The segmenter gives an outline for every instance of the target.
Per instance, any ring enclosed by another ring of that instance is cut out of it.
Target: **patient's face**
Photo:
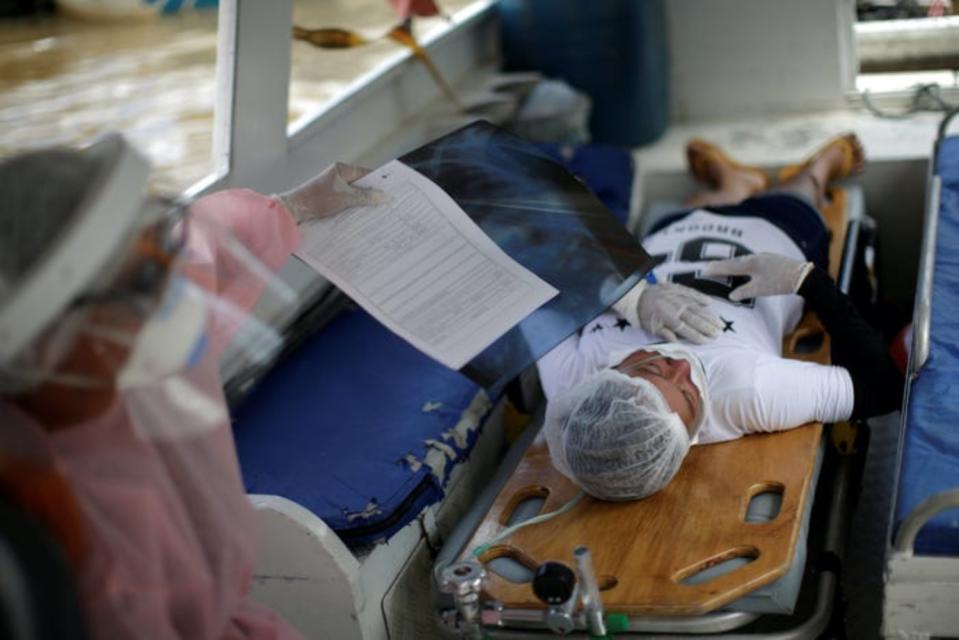
[[[679,415],[689,430],[699,410],[702,401],[697,388],[692,382],[689,362],[682,359],[669,358],[655,352],[639,350],[633,353],[614,368],[627,375],[642,378],[654,385],[663,395],[670,408]]]

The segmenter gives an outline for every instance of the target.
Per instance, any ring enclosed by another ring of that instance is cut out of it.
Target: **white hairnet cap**
[[[561,393],[548,405],[544,429],[552,461],[556,468],[596,498],[607,500],[626,500],[644,498],[664,488],[678,471],[690,445],[688,433],[680,417],[671,410],[659,390],[645,379],[630,377],[612,369],[604,369],[588,378],[578,385]]]

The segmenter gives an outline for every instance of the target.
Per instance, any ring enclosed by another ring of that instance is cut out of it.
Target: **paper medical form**
[[[507,256],[439,186],[399,161],[392,161],[356,182],[359,186],[380,188],[390,196],[388,203],[350,209],[329,218],[312,221],[302,228],[303,242],[295,254],[322,274],[388,328],[431,357],[454,369],[459,369],[538,307],[557,295],[558,291]]]

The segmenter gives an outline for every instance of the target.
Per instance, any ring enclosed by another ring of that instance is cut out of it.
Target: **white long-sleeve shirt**
[[[853,386],[848,372],[840,367],[819,365],[780,357],[782,338],[795,328],[802,314],[802,299],[797,295],[775,296],[734,303],[725,298],[729,291],[742,283],[725,278],[703,279],[699,275],[706,261],[737,257],[765,251],[803,260],[802,253],[784,232],[762,219],[722,216],[698,210],[647,238],[643,247],[661,263],[653,271],[658,281],[682,283],[714,297],[709,309],[726,325],[720,336],[705,345],[685,344],[703,363],[710,395],[707,417],[696,439],[699,444],[735,439],[749,433],[789,429],[811,421],[830,422],[849,418],[853,405]],[[637,349],[663,340],[632,325],[615,311],[607,311],[537,361],[541,379],[548,400],[609,364],[611,353]]]

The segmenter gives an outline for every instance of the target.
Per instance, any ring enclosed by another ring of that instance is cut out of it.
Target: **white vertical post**
[[[856,90],[856,80],[859,70],[858,52],[856,46],[854,26],[856,21],[856,2],[852,0],[837,0],[836,5],[837,17],[836,24],[839,36],[839,55],[837,60],[843,91],[851,92]]]
[[[217,73],[213,150],[215,171],[225,176],[223,186],[240,185],[256,189],[270,190],[262,177],[268,168],[274,170],[286,163],[288,106],[292,20],[292,0],[221,0],[219,11]]]

